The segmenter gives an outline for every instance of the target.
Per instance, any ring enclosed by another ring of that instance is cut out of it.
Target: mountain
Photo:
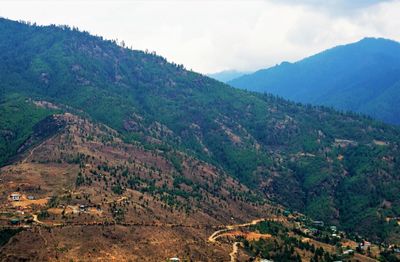
[[[2,227],[11,222],[10,230],[16,230],[14,224],[22,223],[13,237],[9,230],[0,256],[1,260],[15,261],[36,257],[39,261],[54,257],[78,260],[82,254],[95,260],[100,256],[117,259],[132,256],[136,259],[163,260],[176,254],[196,261],[227,260],[233,244],[228,235],[217,245],[210,238],[215,231],[236,229],[225,225],[235,224],[242,228],[258,224],[265,219],[283,224],[284,228],[272,232],[289,232],[287,220],[293,216],[283,216],[283,210],[300,212],[313,219],[323,220],[328,225],[333,224],[356,240],[360,235],[376,242],[399,243],[399,227],[396,220],[400,215],[400,129],[356,114],[338,112],[329,108],[298,104],[269,95],[240,90],[186,69],[155,54],[127,49],[111,41],[65,26],[38,26],[0,19],[0,148],[1,152],[0,221]],[[267,248],[251,242],[242,244],[251,251]],[[282,250],[290,246],[281,235]],[[22,200],[13,201],[11,196]],[[28,248],[34,242],[35,248]]]
[[[191,259],[204,261],[209,256],[222,260],[228,252],[224,246],[216,248],[204,245],[208,232],[223,223],[231,223],[236,220],[245,221],[262,215],[262,212],[271,212],[267,205],[261,204],[250,190],[213,166],[178,151],[165,151],[147,149],[138,143],[126,144],[116,130],[69,113],[54,113],[35,125],[34,137],[44,137],[37,133],[50,134],[42,142],[11,165],[1,169],[2,183],[9,185],[1,191],[6,194],[1,196],[2,210],[13,214],[20,222],[29,220],[29,214],[36,214],[40,224],[52,231],[43,232],[29,231],[18,234],[19,244],[6,246],[0,253],[1,261],[22,259],[43,261],[56,256],[64,260],[79,260],[80,253],[86,253],[85,257],[94,259],[100,255],[94,250],[99,249],[104,252],[102,259],[112,259],[125,260],[134,245],[139,248],[134,258],[154,261],[157,256],[167,257],[191,255]],[[19,192],[22,200],[7,204],[8,197],[13,192]],[[179,251],[180,245],[189,239],[193,239],[194,246]],[[46,241],[52,241],[55,246],[60,245],[63,252],[51,248],[46,250]],[[135,237],[121,237],[133,227]],[[40,109],[47,109],[50,104],[36,103]],[[152,243],[150,233],[157,236],[157,243]],[[27,249],[23,248],[24,242],[36,247]],[[118,241],[123,241],[130,245],[117,245]],[[15,208],[26,213],[15,213]],[[79,243],[78,248],[74,248],[74,242]],[[27,196],[34,196],[35,200],[30,200]],[[21,253],[21,249],[31,251]],[[26,208],[31,203],[32,209]]]
[[[232,86],[254,91],[274,94],[297,102],[328,106],[341,110],[361,113],[389,123],[400,124],[400,113],[398,105],[400,97],[400,43],[380,38],[366,38],[358,42],[351,44],[336,47],[294,63],[284,62],[277,66],[266,69],[260,70],[252,74],[240,77],[228,82]]]
[[[234,79],[242,76],[249,73],[250,72],[245,72],[234,70],[225,70],[227,71],[216,72],[218,73],[207,74],[207,76],[222,82],[226,83]]]

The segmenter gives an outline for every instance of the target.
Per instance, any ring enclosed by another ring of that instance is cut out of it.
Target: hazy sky
[[[64,1],[51,0],[45,1],[0,0],[0,16],[16,20],[25,20],[45,24],[67,24],[110,39],[124,40],[127,45],[137,49],[155,51],[166,58],[196,71],[207,73],[230,69],[253,70],[273,65],[282,61],[294,61],[333,46],[356,41],[366,36],[384,37],[400,41],[400,0],[386,1],[364,0],[263,0],[189,1],[150,0],[146,1],[97,1],[93,0],[81,1],[74,0]]]

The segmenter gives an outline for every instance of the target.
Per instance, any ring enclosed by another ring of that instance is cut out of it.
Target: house
[[[324,226],[324,222],[322,221],[314,221],[312,222],[314,226],[318,226],[323,227]]]
[[[14,201],[20,201],[21,195],[18,193],[12,193],[10,196],[10,198]]]
[[[364,242],[359,243],[359,247],[364,250],[367,250],[371,245],[371,243],[367,241],[362,241]]]
[[[346,255],[354,254],[354,250],[350,249],[343,251],[343,254]]]

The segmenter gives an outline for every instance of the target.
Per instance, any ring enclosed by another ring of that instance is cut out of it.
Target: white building
[[[13,201],[20,201],[21,195],[18,193],[12,193],[11,196],[10,196]]]
[[[349,255],[354,253],[354,250],[350,249],[348,250],[343,251],[344,256],[345,255]]]

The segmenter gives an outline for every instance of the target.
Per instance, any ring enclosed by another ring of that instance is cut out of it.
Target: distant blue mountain
[[[346,45],[338,46],[302,60],[294,63],[283,62],[279,65],[266,69],[260,70],[252,74],[239,77],[227,83],[232,86],[253,91],[271,93],[298,102],[329,106],[342,110],[347,110],[366,114],[389,123],[400,124],[400,44],[394,41],[380,38],[366,38],[358,42]]]
[[[250,72],[244,72],[233,70],[228,70],[219,72],[215,73],[209,74],[206,75],[221,82],[222,82],[226,83],[231,80],[242,76]]]

